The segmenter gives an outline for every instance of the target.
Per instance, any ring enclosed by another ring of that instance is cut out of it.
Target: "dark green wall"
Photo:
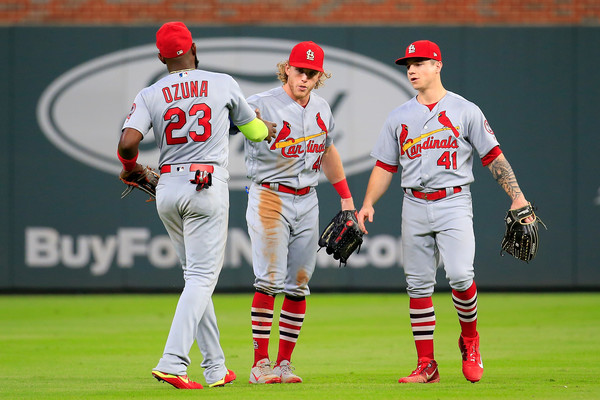
[[[444,60],[443,77],[445,87],[478,104],[491,124],[527,198],[535,203],[549,230],[541,232],[541,247],[537,258],[529,265],[499,254],[499,245],[504,229],[503,218],[510,201],[485,168],[476,163],[473,191],[476,239],[476,277],[479,287],[493,289],[600,288],[598,245],[600,220],[600,180],[598,172],[597,107],[600,84],[596,68],[600,61],[600,28],[411,28],[220,27],[192,27],[195,39],[256,37],[286,39],[294,41],[313,40],[325,46],[347,50],[395,69],[393,62],[411,41],[427,38],[440,44]],[[137,234],[147,232],[150,241],[165,235],[153,203],[146,203],[140,194],[119,200],[122,185],[114,174],[97,169],[59,149],[42,131],[36,113],[42,93],[63,74],[97,58],[132,47],[152,44],[156,28],[4,28],[0,28],[0,68],[5,79],[0,82],[0,134],[4,145],[0,147],[0,290],[58,289],[168,289],[183,286],[179,266],[161,268],[151,264],[146,255],[135,256],[133,266],[123,266],[116,253],[107,271],[93,273],[93,261],[84,257],[41,267],[27,266],[25,233],[28,228],[50,228],[78,248],[78,241],[110,247],[123,229],[138,228]],[[366,246],[357,259],[370,260],[366,265],[352,265],[339,271],[334,263],[319,265],[311,283],[312,290],[393,289],[406,287],[399,262],[385,263],[386,255],[372,256],[373,241],[382,246],[399,241],[401,192],[398,178],[376,207],[376,221],[370,226]],[[251,290],[253,274],[247,261],[225,264],[218,290]],[[230,225],[234,236],[245,233],[245,191],[232,190]],[[322,227],[337,210],[339,202],[330,184],[319,185]],[[370,170],[364,170],[348,177],[357,205],[361,204]],[[361,135],[377,135],[384,120],[367,114],[358,116],[372,125],[371,132],[351,132],[351,140],[360,140]],[[95,93],[88,93],[72,110],[74,120],[92,102]],[[369,89],[358,79],[346,90],[357,95]],[[115,124],[102,132],[116,143],[120,127]],[[399,104],[392,101],[377,105],[388,112]],[[437,276],[441,287],[447,287],[442,270]],[[133,98],[114,100],[124,102],[123,116]],[[132,85],[133,77],[123,76],[123,86]],[[383,261],[378,267],[371,266],[374,259]]]

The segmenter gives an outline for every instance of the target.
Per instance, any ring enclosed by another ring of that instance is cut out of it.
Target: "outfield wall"
[[[597,250],[600,221],[600,179],[597,166],[596,107],[600,84],[594,65],[599,62],[600,29],[596,28],[352,27],[321,28],[315,27],[192,27],[202,68],[233,74],[247,95],[278,85],[273,66],[286,57],[293,43],[312,39],[325,47],[327,68],[334,77],[318,92],[332,103],[337,129],[336,145],[340,150],[357,205],[361,204],[373,161],[368,155],[387,113],[413,95],[403,70],[392,63],[410,41],[427,38],[439,43],[444,57],[443,79],[446,87],[481,106],[515,172],[528,199],[534,201],[549,229],[542,232],[539,256],[529,265],[498,254],[504,228],[502,219],[510,201],[485,168],[475,164],[476,181],[473,186],[477,280],[479,288],[538,288],[583,289],[600,287],[600,257]],[[156,57],[153,39],[157,27],[39,27],[0,27],[0,70],[7,79],[0,81],[0,132],[4,145],[0,147],[0,290],[114,290],[179,289],[182,285],[181,271],[153,204],[137,193],[121,201],[122,184],[117,178],[120,165],[115,154],[120,127],[138,90],[156,80],[165,70]],[[405,287],[401,263],[400,232],[401,191],[398,177],[377,205],[376,214],[360,254],[353,256],[346,269],[338,270],[336,262],[321,251],[311,287],[315,290],[387,290]],[[230,231],[225,264],[217,290],[250,290],[253,278],[245,219],[246,195],[241,138],[234,136],[231,142],[231,196]],[[322,227],[337,210],[340,201],[329,183],[318,188]],[[140,162],[156,165],[158,151],[148,139],[142,144]],[[441,287],[447,287],[442,269],[437,276]]]

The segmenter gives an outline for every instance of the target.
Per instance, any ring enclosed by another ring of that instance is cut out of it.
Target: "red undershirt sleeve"
[[[389,172],[394,173],[398,172],[398,166],[396,165],[390,165],[385,163],[378,160],[377,159],[376,166],[377,166]]]
[[[496,146],[481,159],[483,167],[488,165],[499,156],[502,152],[499,146]]]

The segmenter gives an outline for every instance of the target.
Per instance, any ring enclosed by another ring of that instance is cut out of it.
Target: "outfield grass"
[[[479,293],[479,327],[485,371],[482,381],[476,384],[468,383],[462,375],[457,344],[459,324],[448,292],[434,295],[437,320],[435,336],[436,356],[440,369],[441,383],[428,385],[402,385],[397,383],[398,378],[411,372],[417,364],[408,315],[408,300],[406,294],[313,294],[309,299],[306,318],[293,361],[304,383],[293,385],[249,385],[248,377],[253,356],[249,318],[252,294],[214,295],[228,367],[238,374],[238,380],[226,387],[193,391],[176,390],[151,378],[150,372],[161,355],[178,295],[110,295],[0,296],[0,399],[186,399],[190,398],[229,399],[458,399],[600,399],[600,293],[527,294]],[[200,353],[195,345],[191,352],[192,364],[188,371],[191,378],[203,383]],[[277,341],[271,339],[271,356],[275,359]],[[275,307],[280,308],[282,299],[278,296]]]

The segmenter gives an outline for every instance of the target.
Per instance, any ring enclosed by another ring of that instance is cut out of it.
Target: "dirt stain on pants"
[[[276,271],[277,253],[278,242],[282,239],[279,234],[278,229],[280,223],[282,208],[282,202],[277,192],[269,190],[262,190],[260,193],[260,199],[258,207],[258,213],[263,228],[264,240],[265,246],[263,250],[263,254],[268,263],[267,272],[271,281],[274,281]]]

